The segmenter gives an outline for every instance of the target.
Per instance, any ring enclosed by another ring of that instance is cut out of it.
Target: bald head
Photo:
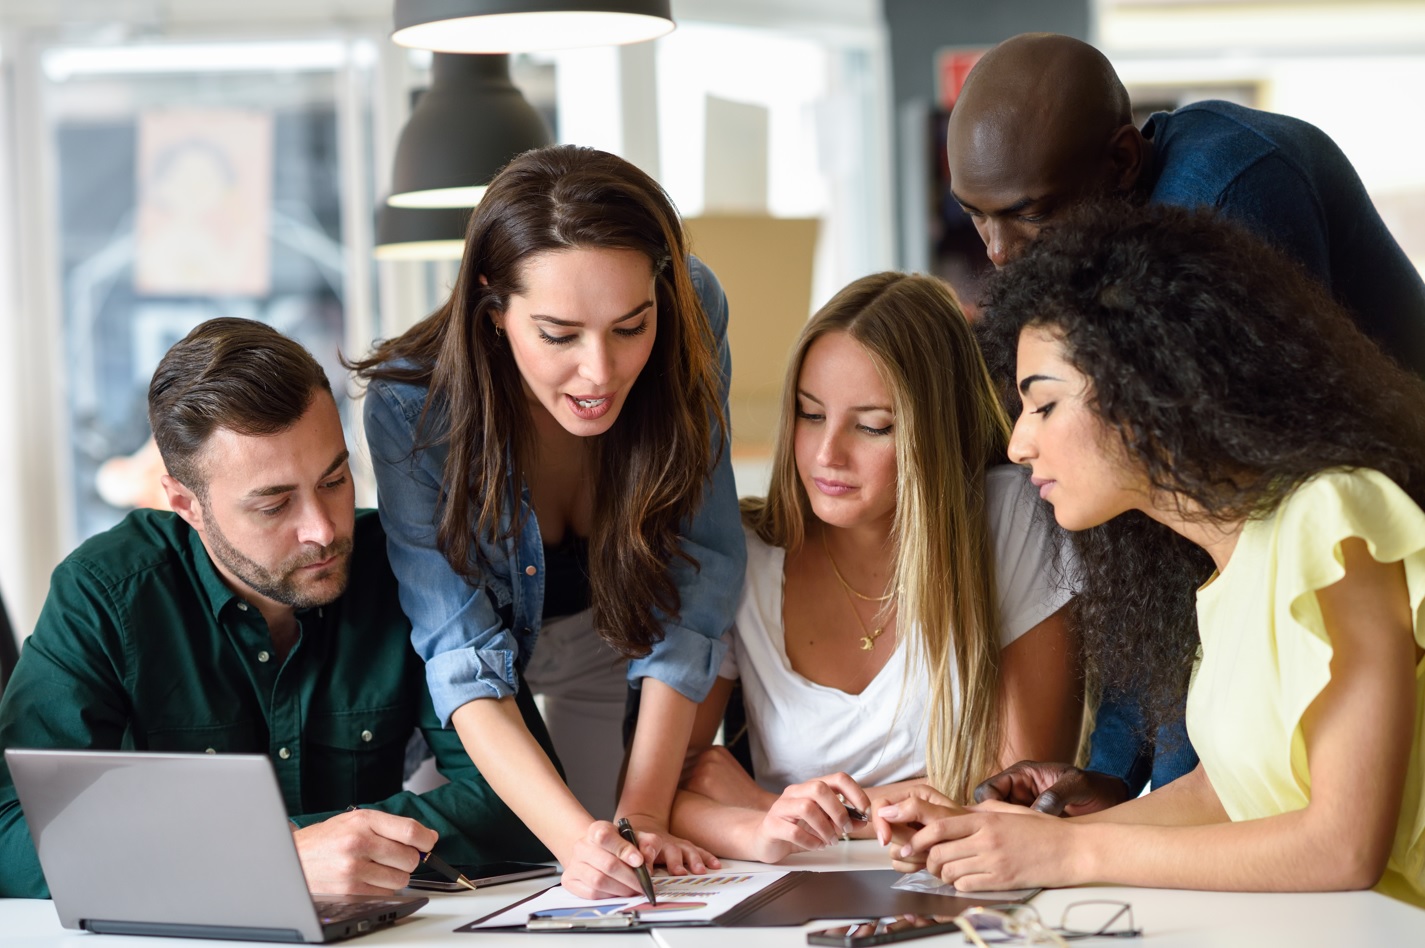
[[[1132,122],[1129,97],[1108,60],[1094,47],[1073,38],[1054,34],[1022,34],[989,50],[973,68],[952,112],[946,138],[952,193],[974,220],[997,267],[1017,255],[1055,213],[1085,197],[1132,189],[1141,172],[1148,148]]]

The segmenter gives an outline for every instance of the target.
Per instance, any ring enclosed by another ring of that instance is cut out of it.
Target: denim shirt
[[[1386,227],[1348,158],[1326,134],[1302,120],[1218,101],[1206,101],[1151,115],[1142,132],[1153,143],[1155,166],[1147,183],[1150,202],[1185,207],[1210,206],[1292,257],[1321,282],[1350,311],[1358,327],[1392,357],[1418,375],[1425,376],[1425,281]]]
[[[537,642],[541,622],[545,571],[541,535],[526,485],[521,485],[520,515],[524,518],[518,539],[479,537],[482,573],[472,583],[453,570],[436,544],[446,444],[439,444],[414,453],[416,431],[429,390],[423,386],[379,380],[369,385],[364,408],[365,428],[378,487],[380,517],[387,534],[389,561],[398,580],[401,605],[412,624],[412,645],[426,663],[426,677],[436,712],[445,726],[456,709],[470,700],[511,696]],[[679,558],[669,566],[681,602],[678,622],[663,622],[664,637],[646,657],[629,661],[628,678],[635,688],[643,677],[655,677],[693,701],[701,701],[712,687],[726,647],[720,638],[732,622],[742,586],[746,556],[728,445],[724,439],[706,483],[702,507],[681,532],[680,547],[698,563],[697,568]],[[727,337],[728,305],[714,273],[695,258],[689,258],[690,275],[718,345],[724,419],[731,368]]]

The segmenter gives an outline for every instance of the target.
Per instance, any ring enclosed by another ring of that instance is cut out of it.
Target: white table
[[[1065,905],[1085,898],[1121,900],[1132,904],[1136,924],[1146,932],[1143,940],[1099,939],[1073,943],[1088,946],[1163,948],[1258,948],[1262,946],[1320,946],[1324,948],[1354,948],[1358,946],[1425,946],[1425,912],[1372,892],[1309,894],[1220,893],[1109,887],[1088,887],[1042,892],[1033,902],[1047,923],[1056,924]],[[543,948],[725,948],[805,948],[804,930],[793,928],[732,929],[712,928],[662,929],[656,935],[603,933],[577,935],[508,933],[454,934],[454,929],[545,888],[549,878],[515,883],[468,894],[431,893],[431,903],[394,927],[348,942],[354,948]],[[203,945],[232,948],[237,942],[122,936],[96,936],[62,929],[50,901],[0,899],[0,948],[196,948]],[[832,870],[887,868],[885,853],[872,841],[844,843],[824,853],[792,856],[777,868]],[[944,935],[911,943],[932,948],[964,945],[961,935]],[[726,869],[751,870],[768,868],[757,863],[727,862]]]

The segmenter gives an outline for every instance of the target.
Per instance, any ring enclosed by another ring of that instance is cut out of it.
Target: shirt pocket
[[[399,706],[374,709],[313,714],[308,719],[304,752],[304,770],[310,779],[304,781],[304,787],[314,790],[326,799],[304,801],[309,811],[339,810],[348,805],[376,802],[401,791],[403,782],[405,750],[415,725],[415,712]]]
[[[168,752],[221,754],[226,753],[268,753],[266,728],[254,720],[206,725],[148,727],[146,731],[146,750]]]

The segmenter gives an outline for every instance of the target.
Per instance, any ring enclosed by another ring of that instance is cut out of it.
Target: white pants
[[[617,779],[623,758],[622,726],[627,693],[626,660],[602,640],[593,629],[591,609],[544,623],[524,677],[538,704],[572,792],[596,819],[610,819],[615,815]]]

